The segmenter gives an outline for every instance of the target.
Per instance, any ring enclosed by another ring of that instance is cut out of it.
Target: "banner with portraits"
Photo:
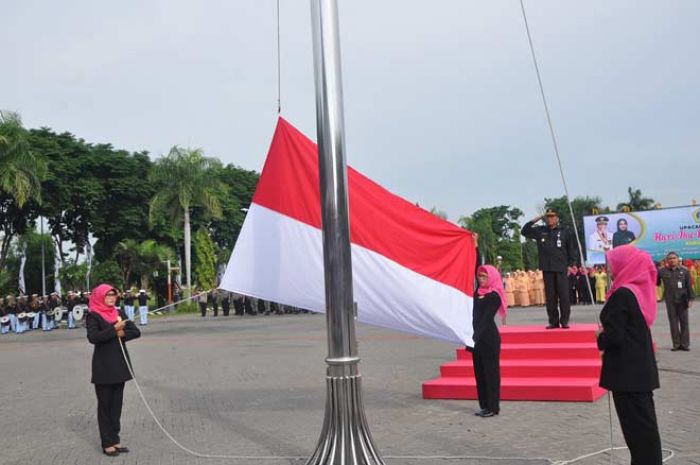
[[[655,261],[661,261],[669,251],[676,251],[682,259],[700,259],[700,206],[685,206],[672,208],[643,211],[599,214],[584,217],[584,236],[588,263],[592,265],[605,263],[605,252],[621,245],[632,244],[649,253]]]

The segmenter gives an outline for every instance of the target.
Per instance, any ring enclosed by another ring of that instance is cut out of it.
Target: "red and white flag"
[[[358,306],[358,320],[365,323],[471,346],[473,289],[476,252],[472,234],[391,193],[348,166],[348,180],[354,296]],[[318,153],[317,145],[280,117],[254,197],[220,286],[227,290],[317,312],[325,312],[325,304]]]

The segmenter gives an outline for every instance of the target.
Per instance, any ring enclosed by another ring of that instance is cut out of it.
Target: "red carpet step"
[[[499,328],[502,340],[501,353],[501,396],[502,400],[569,401],[593,402],[605,394],[605,390],[598,386],[601,362],[595,339],[596,325],[572,325],[570,329],[547,330],[542,326],[511,326]],[[463,348],[457,350],[457,360],[443,364],[440,368],[440,377],[423,383],[423,397],[429,399],[477,399],[477,395],[471,354]]]

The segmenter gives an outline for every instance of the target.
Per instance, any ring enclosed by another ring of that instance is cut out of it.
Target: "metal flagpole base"
[[[326,379],[327,385],[327,393],[324,423],[318,444],[314,453],[305,465],[385,465],[373,442],[365,415],[361,387],[361,378],[355,362],[348,366],[329,366]],[[334,376],[332,372],[345,371],[350,373]],[[329,364],[333,363],[328,359]]]

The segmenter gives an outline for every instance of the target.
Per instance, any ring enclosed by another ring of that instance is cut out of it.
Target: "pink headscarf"
[[[493,265],[482,265],[477,270],[477,275],[482,272],[485,272],[488,276],[488,281],[486,286],[479,286],[477,293],[479,295],[485,295],[491,292],[496,292],[499,296],[501,301],[501,305],[498,310],[498,314],[502,317],[506,317],[507,301],[503,285],[503,281],[499,272]]]
[[[606,257],[613,277],[613,284],[606,297],[607,298],[618,289],[623,287],[629,289],[635,296],[648,326],[651,328],[655,320],[657,311],[656,288],[657,270],[650,256],[633,245],[624,245],[615,248],[607,253]]]
[[[88,306],[89,306],[89,311],[96,313],[109,323],[116,323],[119,316],[117,309],[113,306],[109,306],[105,304],[105,297],[108,292],[113,290],[118,292],[114,287],[108,284],[99,284],[91,293]]]

